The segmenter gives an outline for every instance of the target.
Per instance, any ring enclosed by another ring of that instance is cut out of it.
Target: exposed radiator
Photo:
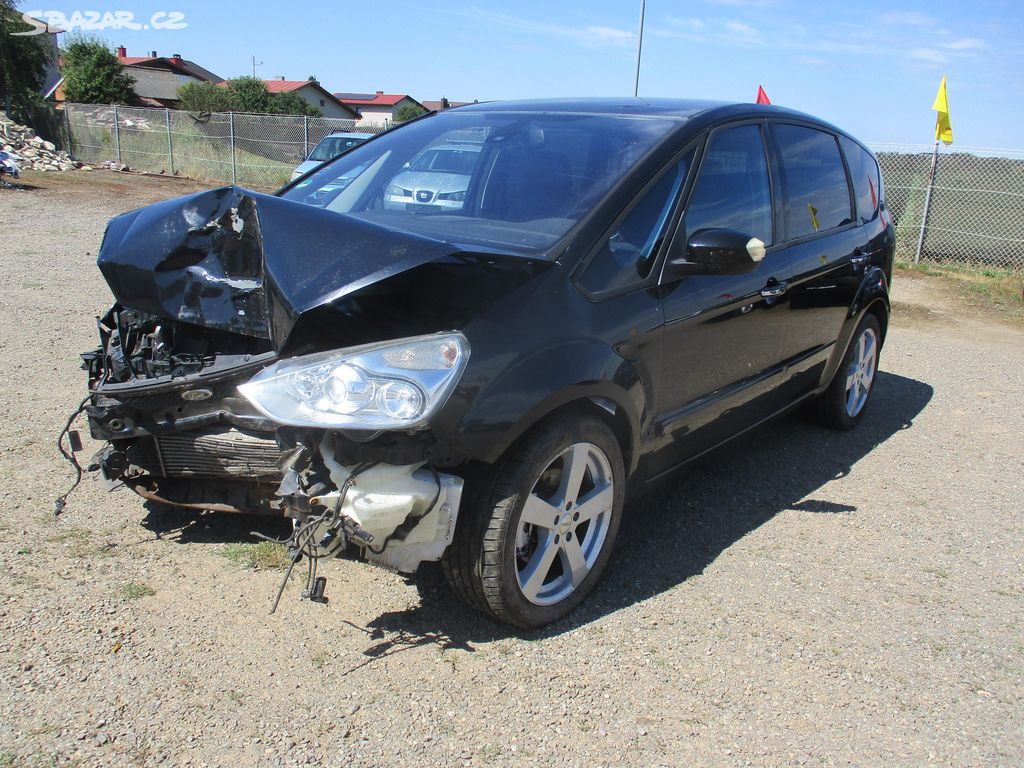
[[[245,432],[232,428],[222,428],[215,430],[201,430],[162,435],[140,448],[139,464],[156,473],[169,477],[220,477],[243,478],[268,482],[278,482],[282,475],[277,465],[281,452],[274,439],[262,436],[258,433]]]

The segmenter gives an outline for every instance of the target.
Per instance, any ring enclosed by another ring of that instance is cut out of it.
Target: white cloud
[[[667,22],[672,26],[692,31],[697,31],[701,30],[705,27],[705,23],[703,20],[696,18],[687,18],[671,17],[671,16],[667,18]]]
[[[763,43],[761,32],[748,24],[736,21],[729,21],[724,24],[726,32],[722,35],[722,39],[735,44],[742,45],[755,45]]]
[[[930,48],[915,48],[909,52],[908,56],[913,60],[934,63],[946,63],[948,60],[947,56],[940,51]]]
[[[888,12],[881,16],[881,23],[896,26],[909,26],[918,28],[935,26],[939,22],[934,18],[922,13],[907,11]]]
[[[804,65],[817,67],[830,65],[832,63],[825,59],[808,55],[801,55],[796,58],[796,62]]]
[[[965,38],[944,43],[942,47],[950,50],[957,51],[984,50],[988,46],[981,40],[977,38]]]
[[[589,47],[606,46],[616,47],[631,44],[636,37],[634,32],[605,26],[595,26],[573,27],[518,17],[498,12],[488,11],[472,6],[464,11],[450,11],[454,15],[463,16],[485,24],[502,27],[531,35],[570,39],[581,45]]]
[[[602,42],[615,43],[632,41],[635,37],[635,33],[624,30],[602,26],[589,26],[584,28],[583,35],[597,42]]]

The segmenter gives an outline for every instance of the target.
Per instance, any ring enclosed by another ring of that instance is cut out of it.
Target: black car
[[[778,107],[674,100],[582,99],[472,105],[422,117],[365,143],[271,196],[229,186],[152,205],[111,220],[97,261],[117,301],[99,323],[101,347],[85,355],[90,395],[86,408],[93,436],[108,443],[95,462],[108,479],[128,485],[148,500],[204,510],[266,512],[293,518],[292,559],[311,558],[306,595],[319,598],[324,585],[312,566],[323,556],[355,556],[406,574],[439,559],[455,592],[483,612],[520,627],[537,627],[564,616],[592,589],[608,560],[629,494],[741,433],[803,402],[833,428],[851,429],[864,414],[888,322],[894,233],[876,160],[860,142],[820,120]],[[390,183],[424,150],[453,144],[474,145],[475,163],[457,206],[388,205]]]

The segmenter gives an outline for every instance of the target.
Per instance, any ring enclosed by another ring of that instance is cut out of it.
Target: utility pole
[[[636,61],[636,70],[634,90],[634,97],[638,96],[639,81],[641,65],[642,47],[644,25],[645,13],[645,0],[641,0],[640,7],[640,15],[638,37],[638,43]]]
[[[253,78],[256,78],[256,67],[263,64],[265,62],[261,61],[257,62],[255,55],[251,55],[252,67],[252,74]]]

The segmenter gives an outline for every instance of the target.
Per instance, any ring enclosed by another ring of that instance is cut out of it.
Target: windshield
[[[636,162],[679,123],[677,119],[574,113],[558,113],[454,111],[442,113],[417,121],[355,148],[283,192],[281,196],[386,226],[462,245],[531,252],[548,249],[585,215]]]
[[[308,160],[322,162],[332,160],[350,148],[362,143],[365,139],[352,137],[332,136],[328,136],[321,140],[320,142],[309,155]]]

